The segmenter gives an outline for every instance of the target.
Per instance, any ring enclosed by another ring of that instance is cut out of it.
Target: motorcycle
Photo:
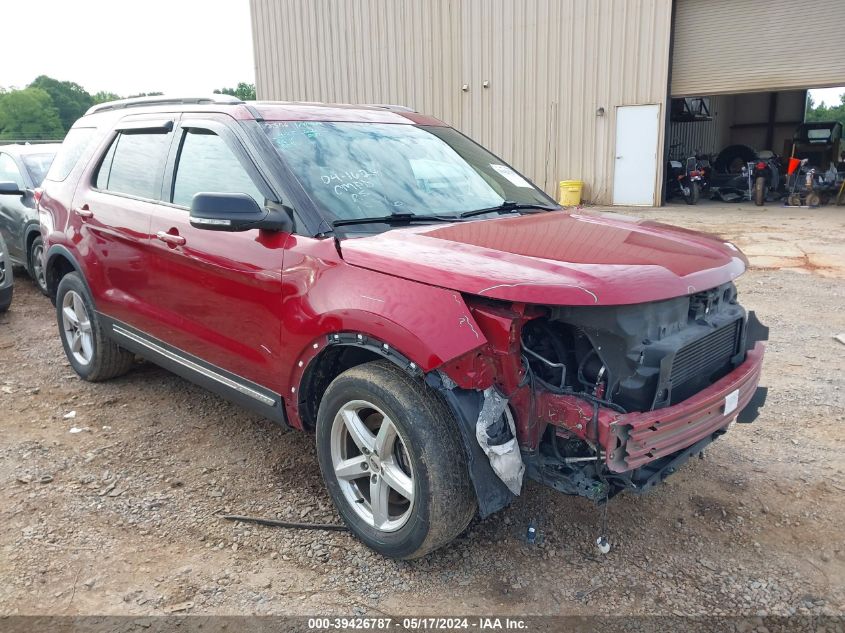
[[[748,182],[748,198],[753,200],[756,206],[764,206],[769,192],[778,192],[781,185],[780,169],[780,160],[774,153],[767,151],[762,151],[757,154],[757,159],[749,162],[743,170]]]
[[[696,157],[692,156],[686,159],[685,163],[675,160],[670,160],[667,167],[667,198],[676,197],[682,197],[688,205],[696,205],[701,194],[702,173]]]
[[[718,155],[714,164],[714,170],[708,175],[713,198],[726,202],[738,202],[753,200],[757,206],[763,206],[769,197],[780,197],[783,188],[782,177],[782,170],[779,157],[767,150],[758,152],[745,145],[733,145],[725,148]]]

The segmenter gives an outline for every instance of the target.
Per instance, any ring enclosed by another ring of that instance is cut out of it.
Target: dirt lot
[[[0,318],[0,603],[0,613],[107,614],[220,613],[299,614],[612,614],[738,614],[845,613],[845,505],[841,501],[845,492],[845,346],[832,337],[845,330],[843,209],[795,210],[681,205],[630,213],[720,233],[750,254],[754,268],[738,281],[742,302],[772,328],[763,383],[771,388],[768,404],[754,425],[739,425],[655,492],[644,497],[622,495],[609,505],[612,552],[602,557],[594,545],[600,518],[597,509],[584,499],[567,497],[530,483],[513,507],[476,523],[450,547],[411,563],[382,560],[348,535],[246,526],[215,518],[220,511],[314,521],[337,521],[319,476],[312,436],[287,432],[153,366],[143,364],[126,377],[102,385],[80,382],[63,358],[51,304],[20,278],[12,311]],[[535,518],[544,539],[540,546],[525,545],[522,535]]]

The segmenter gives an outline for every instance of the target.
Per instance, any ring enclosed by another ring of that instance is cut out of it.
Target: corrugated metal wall
[[[443,119],[500,155],[553,195],[560,179],[583,179],[587,198],[597,202],[610,202],[615,138],[615,105],[658,103],[665,109],[672,0],[251,0],[258,97],[262,99],[404,104]],[[658,196],[662,167],[659,163],[655,191]],[[604,107],[604,117],[595,113]]]
[[[667,142],[669,146],[669,158],[676,160],[682,160],[696,153],[713,154],[722,149],[725,143],[725,139],[721,138],[720,117],[725,117],[725,107],[730,97],[714,96],[710,100],[711,121],[683,122],[671,122]]]
[[[782,0],[677,0],[675,34],[672,73],[672,95],[677,96],[796,89],[844,85],[845,78],[845,0],[804,0],[797,2]]]

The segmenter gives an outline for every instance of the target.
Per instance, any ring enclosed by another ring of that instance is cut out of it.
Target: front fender
[[[386,273],[352,266],[339,259],[332,243],[324,241],[317,243],[303,243],[301,248],[291,248],[285,255],[281,312],[284,352],[290,363],[283,371],[280,387],[290,408],[296,408],[301,381],[309,364],[329,343],[329,336],[337,334],[361,335],[397,352],[425,373],[486,344],[487,340],[459,292],[396,277]]]

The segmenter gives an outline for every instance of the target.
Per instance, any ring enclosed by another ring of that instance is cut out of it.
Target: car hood
[[[341,256],[349,264],[469,294],[510,301],[550,305],[616,305],[649,302],[691,294],[733,280],[745,271],[747,260],[733,245],[713,236],[617,214],[577,214],[557,211],[545,213],[449,224],[395,229],[377,235],[341,240]]]

